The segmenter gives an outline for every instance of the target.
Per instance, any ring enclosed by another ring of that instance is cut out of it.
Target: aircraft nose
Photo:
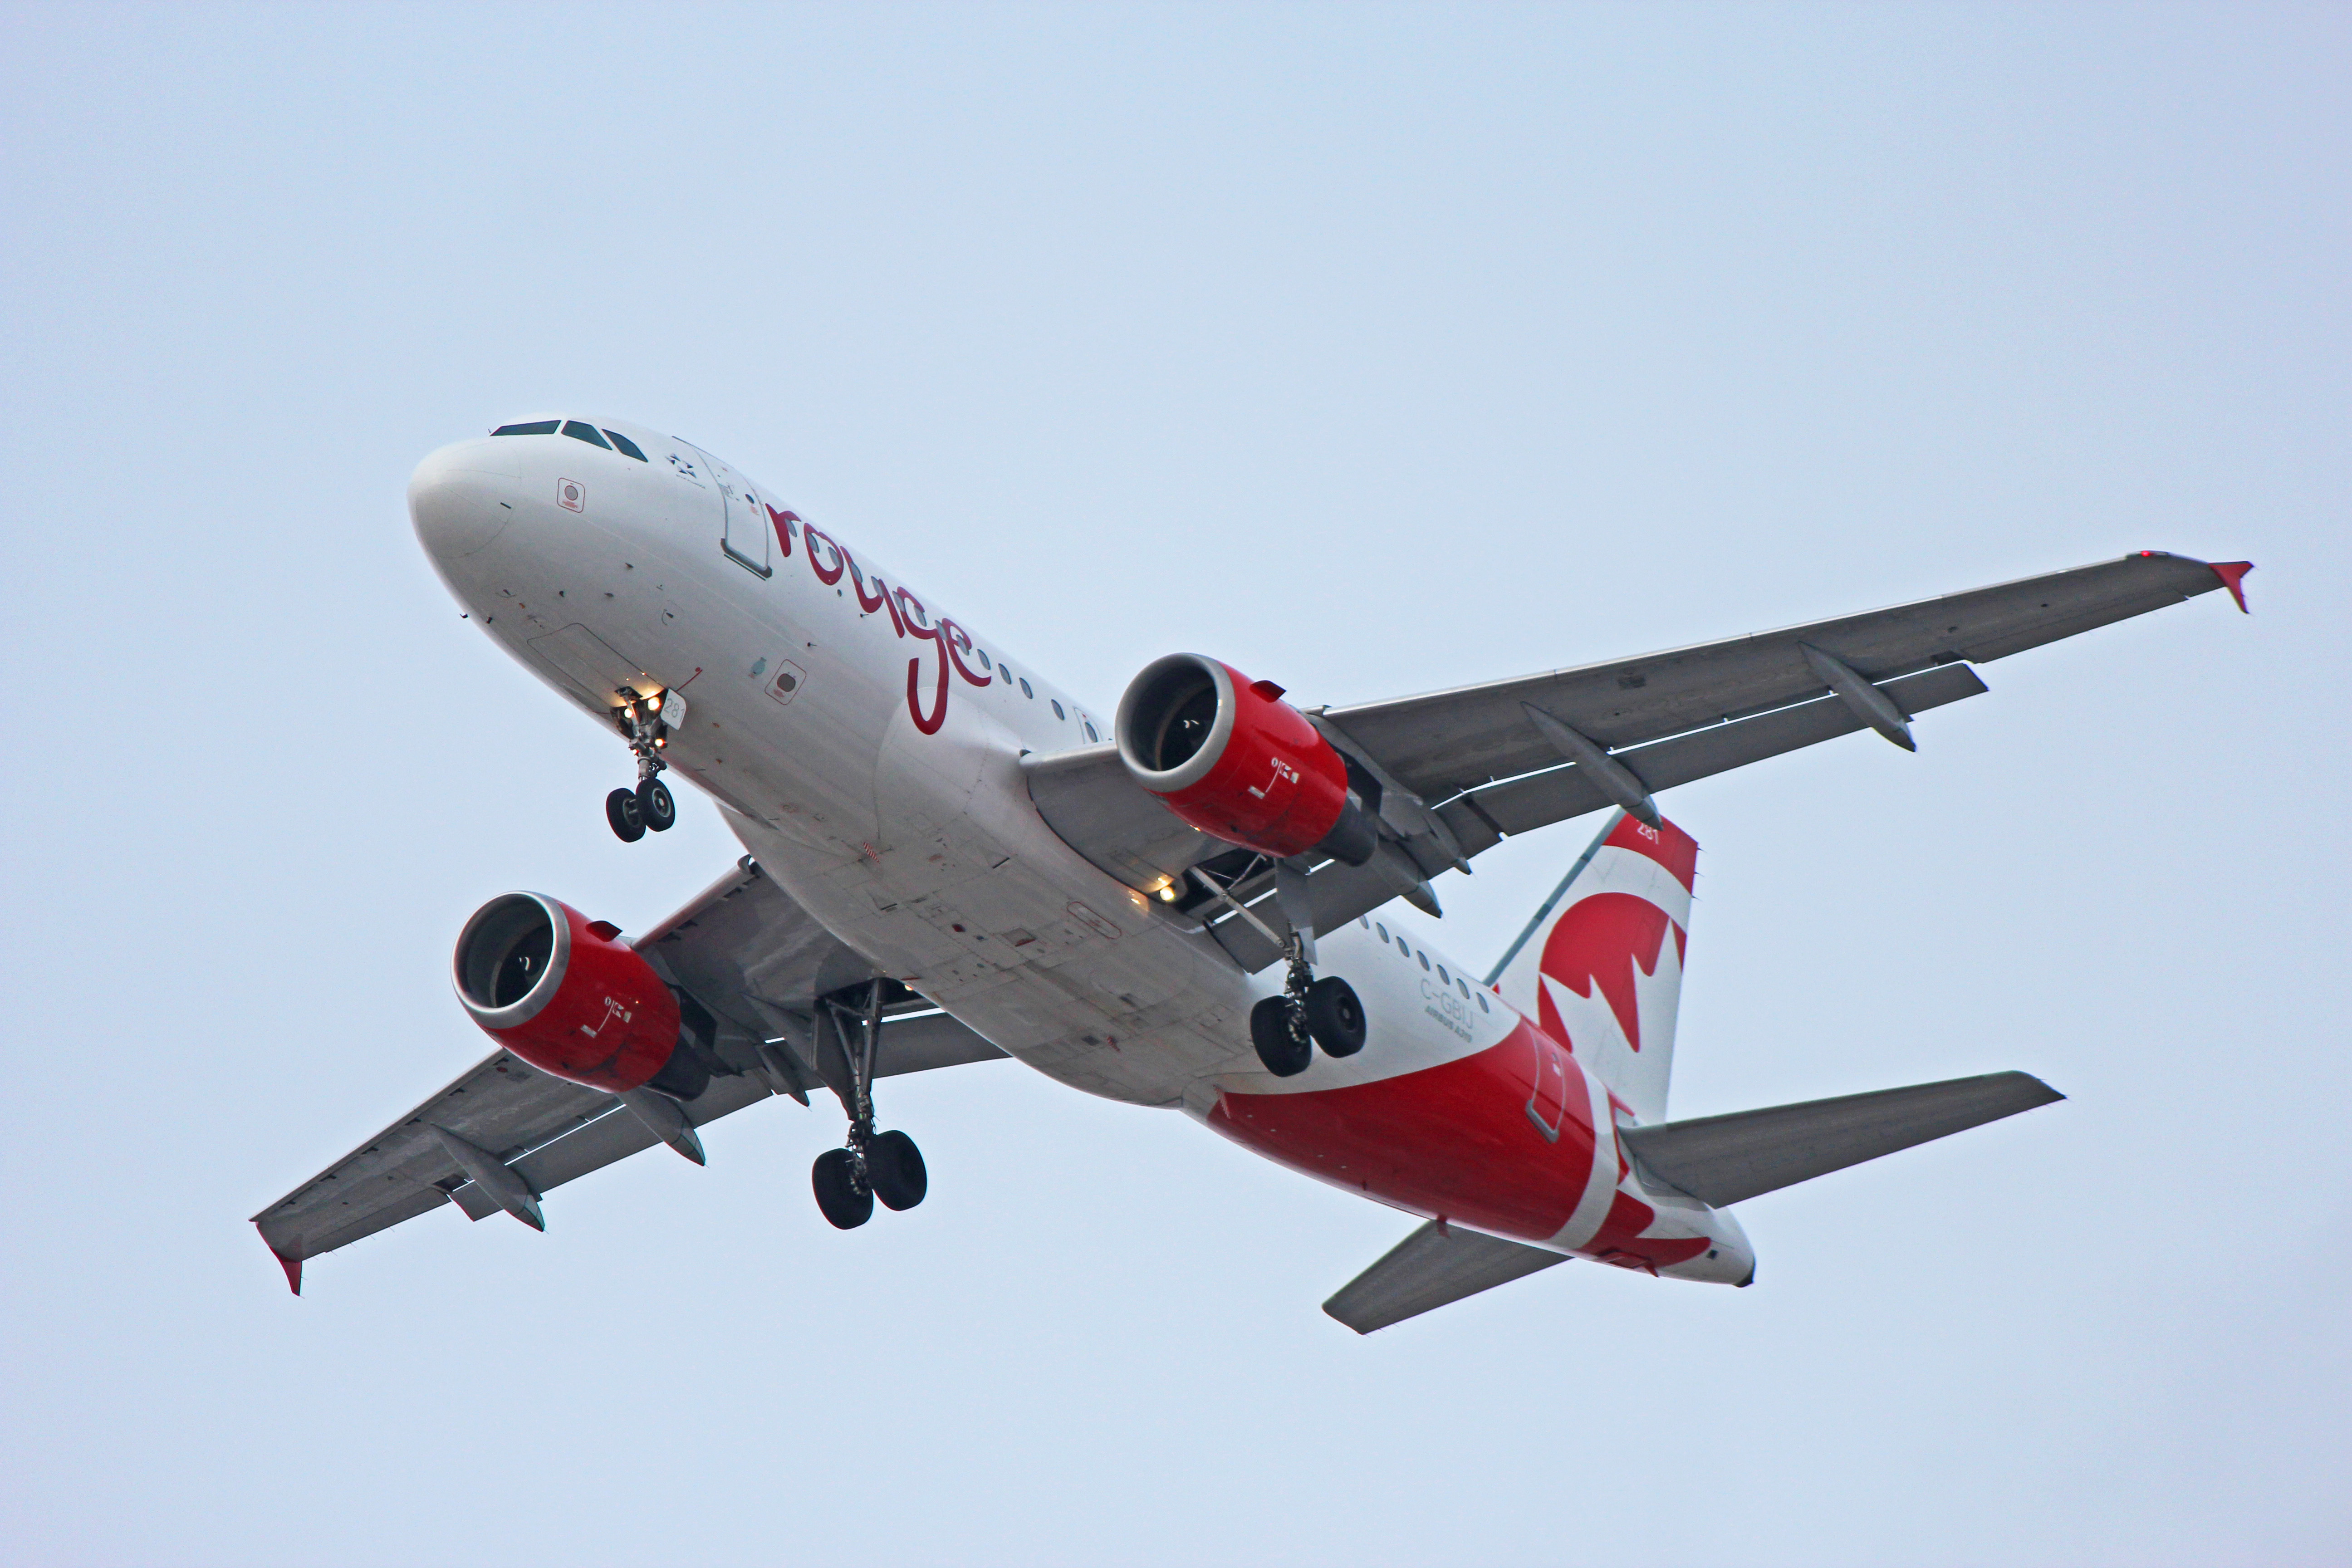
[[[437,560],[452,561],[472,555],[489,544],[515,515],[511,504],[520,489],[520,472],[510,440],[486,437],[452,444],[427,456],[415,469],[408,487],[408,501],[414,528],[426,551]]]

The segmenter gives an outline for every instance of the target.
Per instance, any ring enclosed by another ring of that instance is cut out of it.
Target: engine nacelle
[[[1225,664],[1196,655],[1178,654],[1157,659],[1129,683],[1118,710],[1114,730],[1119,752],[1132,777],[1186,822],[1220,838],[1284,859],[1313,849],[1358,867],[1369,861],[1377,847],[1377,830],[1351,793],[1345,761],[1270,682],[1253,682]]]
[[[590,921],[570,907],[541,894],[516,891],[492,900],[469,919],[457,943],[452,971],[459,1000],[475,1021],[513,1055],[554,1076],[616,1094],[652,1083],[658,1089],[675,1056],[690,1075],[708,1080],[681,1046],[681,1012],[677,997],[650,966],[607,922]]]

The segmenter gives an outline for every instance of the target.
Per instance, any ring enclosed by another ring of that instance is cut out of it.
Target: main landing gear
[[[1318,1044],[1332,1058],[1350,1057],[1361,1049],[1367,1037],[1366,1017],[1359,997],[1346,981],[1337,976],[1313,977],[1306,941],[1295,932],[1286,942],[1288,964],[1285,994],[1262,999],[1250,1013],[1250,1030],[1254,1047],[1266,1070],[1277,1077],[1294,1076],[1307,1069]]]
[[[683,726],[686,702],[674,690],[656,699],[643,699],[626,703],[616,714],[616,723],[637,760],[638,782],[635,788],[616,788],[606,797],[606,816],[613,831],[623,842],[636,842],[648,830],[663,832],[675,824],[677,813],[673,797],[657,775],[667,766],[660,754],[670,731]]]
[[[824,1074],[830,1081],[845,1076],[849,1088],[842,1096],[850,1119],[846,1147],[825,1151],[814,1163],[812,1184],[817,1205],[826,1220],[839,1229],[856,1228],[871,1217],[876,1198],[891,1210],[904,1211],[919,1205],[928,1193],[927,1169],[915,1142],[902,1131],[876,1131],[872,1089],[877,1050],[884,985],[879,979],[871,984],[864,1016],[856,1016],[828,996],[820,1011],[818,1053],[831,1069]],[[853,1047],[842,1024],[845,1015],[860,1026],[861,1039]],[[823,1033],[829,1024],[834,1037],[828,1042]]]

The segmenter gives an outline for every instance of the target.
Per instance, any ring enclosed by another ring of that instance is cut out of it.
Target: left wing
[[[1381,845],[1368,866],[1290,864],[1305,883],[1278,898],[1275,865],[1187,826],[1128,776],[1112,743],[1024,761],[1034,802],[1055,832],[1102,870],[1145,892],[1202,866],[1251,916],[1204,889],[1180,900],[1246,969],[1272,963],[1291,927],[1284,910],[1312,914],[1316,930],[1333,929],[1400,894],[1436,913],[1427,879],[1512,836],[1615,804],[1654,821],[1653,793],[1867,728],[1909,749],[1911,717],[1988,689],[1971,667],[2223,588],[2244,608],[2242,580],[2251,567],[2145,551],[2121,559],[1894,607],[1652,654],[1383,702],[1306,710],[1307,718],[1349,763],[1350,783],[1378,814]]]
[[[807,1102],[812,1087],[845,1088],[845,1066],[817,1021],[826,997],[882,977],[792,901],[750,858],[633,944],[677,993],[691,1039],[714,1074],[703,1094],[688,1102],[629,1100],[550,1076],[505,1050],[496,1051],[352,1152],[253,1218],[299,1295],[303,1261],[451,1202],[473,1220],[503,1211],[544,1228],[538,1199],[554,1187],[663,1142],[700,1162],[695,1128],[778,1094]],[[891,1076],[1003,1057],[1001,1049],[887,980],[893,999],[886,1005],[876,1064],[877,1076]]]

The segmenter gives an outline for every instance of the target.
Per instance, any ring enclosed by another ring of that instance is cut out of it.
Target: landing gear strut
[[[872,1090],[879,1039],[884,982],[872,982],[862,1017],[828,997],[822,1007],[818,1028],[831,1027],[849,1089],[841,1095],[850,1121],[845,1147],[827,1151],[817,1158],[812,1172],[812,1184],[819,1208],[828,1222],[841,1229],[856,1228],[870,1219],[877,1197],[888,1208],[901,1211],[918,1205],[928,1193],[927,1169],[915,1142],[902,1131],[876,1131]],[[859,1039],[853,1043],[844,1026],[845,1016],[858,1026]]]
[[[1268,1071],[1277,1077],[1296,1076],[1311,1063],[1313,1047],[1318,1044],[1332,1058],[1345,1058],[1361,1050],[1366,1039],[1366,1019],[1360,999],[1346,981],[1337,976],[1313,976],[1307,938],[1295,931],[1285,942],[1287,963],[1285,994],[1262,999],[1249,1015],[1253,1046]]]
[[[665,832],[677,821],[674,798],[657,775],[667,766],[661,754],[670,732],[684,724],[685,700],[673,690],[655,699],[643,699],[628,702],[616,712],[616,723],[637,760],[638,782],[635,787],[615,789],[606,798],[607,820],[615,835],[625,842],[635,842],[648,830]]]

